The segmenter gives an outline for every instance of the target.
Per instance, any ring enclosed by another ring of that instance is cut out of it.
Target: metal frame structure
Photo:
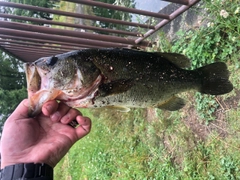
[[[195,4],[201,0],[163,0],[169,2],[178,4],[180,8],[178,8],[170,14],[156,13],[138,9],[130,8],[109,4],[94,0],[63,0],[69,2],[83,5],[94,6],[125,12],[146,16],[150,18],[157,18],[158,20],[156,24],[130,22],[114,19],[91,15],[62,11],[58,10],[33,6],[2,1],[0,1],[0,6],[30,10],[58,15],[95,21],[100,21],[123,25],[128,26],[135,27],[135,31],[120,30],[103,28],[92,26],[66,22],[61,22],[31,17],[20,16],[4,13],[0,13],[0,48],[25,62],[30,62],[44,56],[49,56],[73,50],[84,48],[122,47],[132,48],[135,47],[142,47],[142,48],[151,46],[151,42],[147,41],[146,39],[172,20]],[[20,20],[27,22],[34,22],[48,25],[48,27],[26,23],[13,22],[11,19]],[[59,29],[61,28],[52,27],[53,25],[65,27],[75,28],[75,30]],[[109,33],[110,35],[99,34],[95,33],[100,31]],[[145,34],[138,31],[139,28],[144,29]],[[91,32],[81,32],[87,30],[85,31],[91,30]]]

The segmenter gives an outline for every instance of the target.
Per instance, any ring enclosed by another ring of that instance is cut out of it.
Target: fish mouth
[[[48,80],[41,77],[41,73],[42,74],[35,65],[36,64],[30,63],[25,63],[24,66],[26,74],[29,105],[29,116],[33,117],[40,113],[41,111],[42,105],[46,102],[50,100],[59,100],[64,102],[68,105],[72,107],[86,107],[90,104],[93,104],[93,100],[96,94],[97,94],[98,88],[101,83],[103,78],[101,74],[97,76],[97,78],[92,82],[90,86],[84,87],[74,87],[74,85],[78,84],[79,80],[80,77],[76,78],[73,83],[73,87],[67,88],[69,89],[55,88],[54,86],[50,87],[46,85],[44,81]]]
[[[41,86],[41,78],[39,74],[35,65],[31,63],[25,63],[24,66],[25,71],[26,75],[27,85],[28,92],[28,96],[32,96],[32,94],[33,94],[40,90]]]

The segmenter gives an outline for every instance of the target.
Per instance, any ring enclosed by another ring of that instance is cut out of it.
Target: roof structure
[[[97,48],[118,47],[133,48],[140,47],[142,48],[151,46],[151,42],[146,40],[150,36],[172,20],[195,4],[201,0],[165,0],[163,1],[178,5],[176,9],[168,15],[160,12],[156,12],[120,6],[101,2],[94,0],[63,0],[65,1],[82,7],[83,6],[105,8],[124,13],[129,13],[146,17],[147,21],[141,22],[126,21],[87,14],[83,12],[72,12],[72,10],[66,11],[60,10],[56,8],[53,9],[9,2],[0,1],[0,48],[21,60],[25,62],[31,62],[41,57],[49,56],[83,48]],[[56,19],[50,20],[42,18],[19,16],[8,13],[1,10],[1,7],[16,8],[31,11],[48,13],[52,16],[71,18],[71,21],[64,22]],[[94,25],[83,24],[81,20],[88,20],[92,22],[104,22],[122,25],[120,26],[131,27],[123,30],[112,28],[105,28]],[[154,17],[154,21],[149,20]],[[16,22],[17,20],[21,22]]]

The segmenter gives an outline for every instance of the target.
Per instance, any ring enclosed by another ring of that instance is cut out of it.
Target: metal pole
[[[188,5],[189,5],[189,0],[162,0],[165,1],[179,4]]]
[[[61,26],[67,27],[71,27],[81,29],[86,29],[96,31],[101,31],[116,34],[121,34],[130,36],[134,36],[138,37],[142,35],[140,32],[133,32],[118,30],[111,29],[105,28],[101,28],[93,26],[89,26],[78,24],[67,23],[63,22],[59,22],[42,19],[29,17],[13,15],[0,13],[0,17],[12,19],[16,19],[20,20],[27,21],[35,22],[45,24],[49,24]]]
[[[145,39],[157,31],[166,24],[173,20],[175,18],[188,9],[195,4],[201,0],[192,0],[188,6],[184,5],[183,5],[171,14],[170,15],[170,20],[166,20],[166,19],[163,20],[155,26],[155,30],[150,30],[144,34],[144,36],[139,38],[135,40],[135,43],[138,44],[140,43]]]
[[[134,39],[118,37],[114,36],[103,35],[90,33],[76,31],[68,30],[64,30],[55,28],[51,28],[42,26],[39,26],[28,24],[13,22],[2,21],[0,24],[0,27],[8,28],[13,29],[20,30],[37,32],[41,33],[57,35],[66,36],[77,38],[82,38],[84,39],[104,41],[118,43],[135,45],[135,41]],[[144,41],[143,41],[139,44],[143,46],[147,46],[151,43]]]
[[[0,30],[1,34],[8,35],[16,36],[29,37],[40,39],[57,41],[61,41],[71,43],[75,43],[81,45],[79,46],[83,45],[87,44],[87,45],[104,47],[126,47],[127,45],[119,43],[112,43],[97,41],[97,42],[93,40],[89,40],[77,38],[61,36],[45,34],[41,33],[28,32],[17,30],[10,29],[4,28],[0,28]],[[3,23],[0,23],[0,27],[1,25]]]
[[[69,46],[76,49],[85,48],[92,48],[93,46],[88,45],[84,45],[75,43],[71,43],[59,41],[55,40],[57,41],[46,40],[33,38],[31,37],[14,36],[0,34],[0,37],[9,39],[13,39],[22,41],[37,42],[35,43],[51,44],[60,46],[64,45]],[[95,48],[99,47],[99,48],[103,46],[94,46]]]
[[[117,24],[119,24],[131,26],[145,28],[150,29],[154,29],[154,26],[137,23],[125,21],[115,19],[107,18],[96,16],[87,15],[76,13],[67,12],[63,11],[46,8],[39,7],[22,4],[13,3],[9,2],[0,1],[0,6],[4,6],[16,8],[25,9],[29,10],[46,12],[50,13],[55,14],[72,17],[80,18],[84,19],[88,19],[96,21],[107,22]]]
[[[53,49],[70,50],[68,51],[73,50],[73,47],[65,46],[59,46],[46,44],[40,43],[33,43],[24,41],[20,41],[5,39],[0,39],[0,43],[3,42],[1,43],[10,44],[15,44],[26,45],[36,47],[50,48]]]
[[[159,18],[165,19],[169,19],[169,16],[164,14],[156,13],[148,11],[142,10],[120,6],[110,4],[97,1],[81,0],[63,0],[65,1],[77,3],[82,4],[93,6],[102,7],[104,8],[116,10],[126,12],[137,14],[148,16]]]

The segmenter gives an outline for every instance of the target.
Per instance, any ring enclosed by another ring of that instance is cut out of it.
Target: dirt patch
[[[230,110],[231,109],[236,108],[238,107],[238,103],[240,99],[240,91],[236,91],[236,95],[226,99],[224,99],[221,97],[216,97],[217,103],[218,101],[219,107],[215,113],[216,119],[208,124],[207,124],[202,120],[199,119],[197,112],[194,107],[192,107],[187,110],[185,109],[189,115],[185,118],[184,117],[183,121],[192,131],[196,136],[202,140],[206,140],[208,137],[209,133],[213,132],[217,132],[218,135],[223,138],[227,136],[229,133],[227,129],[228,129],[228,124],[226,120],[226,112]]]
[[[185,107],[180,111],[182,111],[184,115],[182,119],[181,120],[192,132],[193,133],[196,140],[201,140],[205,141],[208,137],[211,132],[215,132],[219,135],[218,136],[223,138],[227,136],[229,134],[228,129],[228,124],[226,120],[226,116],[227,112],[231,109],[236,109],[240,100],[240,91],[236,91],[234,96],[232,96],[224,100],[221,96],[217,96],[216,99],[219,104],[219,108],[215,111],[216,120],[213,121],[208,124],[207,125],[205,120],[200,119],[196,110],[194,106],[195,102],[193,95],[187,95],[188,102],[193,102],[191,103],[187,103]],[[153,121],[158,119],[158,118],[154,109],[148,109],[147,112],[147,120],[149,121]],[[162,112],[165,114],[169,114],[169,112]]]
[[[240,91],[236,91],[236,95],[226,99],[224,99],[220,96],[216,97],[217,103],[218,101],[219,107],[215,113],[216,119],[208,124],[203,120],[200,119],[194,107],[186,107],[182,110],[188,115],[184,118],[182,120],[188,128],[190,128],[195,135],[195,136],[201,140],[206,140],[211,132],[215,132],[219,135],[218,136],[223,138],[227,136],[229,134],[227,128],[228,130],[228,124],[226,120],[226,112],[230,110],[230,109],[237,108],[239,100],[240,100]]]

